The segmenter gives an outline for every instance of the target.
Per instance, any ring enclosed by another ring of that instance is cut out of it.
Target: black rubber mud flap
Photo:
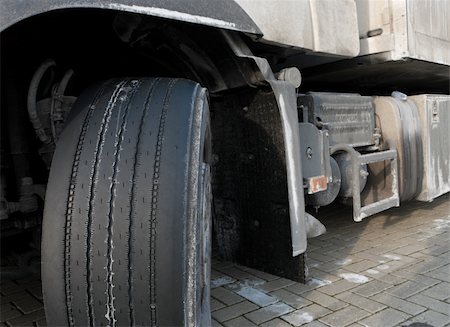
[[[304,254],[292,258],[292,246],[289,210],[289,202],[285,156],[285,148],[280,114],[273,92],[253,89],[247,89],[238,94],[225,96],[224,101],[215,103],[212,119],[213,133],[214,181],[213,188],[214,198],[213,221],[219,252],[225,259],[230,260],[280,276],[305,283],[305,271]]]
[[[197,326],[210,324],[209,291],[210,237],[210,203],[211,195],[209,175],[210,142],[208,101],[206,91],[194,82],[178,79],[141,78],[135,79],[111,80],[91,88],[81,95],[75,105],[57,146],[52,165],[46,198],[43,232],[43,293],[48,324],[58,326]]]

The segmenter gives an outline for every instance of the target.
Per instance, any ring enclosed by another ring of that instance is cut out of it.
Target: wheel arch
[[[235,1],[227,0],[217,0],[213,2],[202,0],[192,0],[188,3],[175,0],[115,0],[107,3],[101,0],[55,0],[49,1],[41,0],[29,2],[10,0],[0,0],[0,32],[27,18],[40,14],[52,11],[64,9],[91,8],[115,10],[141,14],[191,23],[247,33],[258,37],[262,36],[262,32],[254,22],[246,13]]]

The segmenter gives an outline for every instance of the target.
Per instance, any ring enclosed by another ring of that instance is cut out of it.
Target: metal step
[[[398,185],[397,154],[395,149],[366,154],[361,154],[352,147],[345,144],[339,144],[331,147],[330,154],[333,154],[339,151],[344,151],[350,154],[352,162],[352,179],[353,201],[353,217],[354,221],[359,222],[363,219],[370,216],[393,207],[398,207],[400,202],[399,198]],[[391,161],[392,189],[392,196],[379,200],[368,205],[362,206],[361,202],[360,185],[360,179],[359,177],[361,165],[383,161]]]

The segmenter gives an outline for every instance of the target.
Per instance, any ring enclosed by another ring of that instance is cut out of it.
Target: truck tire
[[[210,146],[209,113],[207,93],[200,85],[188,80],[163,78],[141,78],[136,79],[110,80],[87,90],[78,99],[71,112],[54,154],[46,196],[43,229],[42,266],[43,293],[48,325],[60,326],[210,326],[209,289],[210,253]]]

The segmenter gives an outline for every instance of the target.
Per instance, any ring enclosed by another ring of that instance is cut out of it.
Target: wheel
[[[210,251],[210,152],[209,112],[206,90],[191,81],[179,79],[142,78],[138,79],[111,80],[91,88],[80,96],[71,112],[54,154],[46,197],[43,227],[42,272],[44,302],[49,325],[66,326],[210,326],[209,289]]]

